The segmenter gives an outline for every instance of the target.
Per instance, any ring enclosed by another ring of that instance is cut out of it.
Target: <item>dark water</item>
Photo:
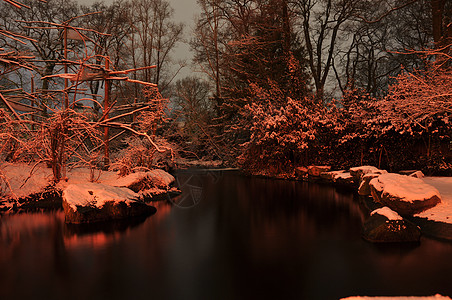
[[[175,205],[168,201],[157,204],[158,213],[148,218],[93,227],[72,227],[65,225],[62,212],[44,213],[31,213],[0,217],[0,299],[335,299],[355,295],[452,295],[452,244],[423,238],[419,245],[376,246],[361,240],[360,231],[363,218],[358,202],[350,192],[337,190],[323,185],[242,177],[235,173],[183,173],[178,179],[185,192]]]

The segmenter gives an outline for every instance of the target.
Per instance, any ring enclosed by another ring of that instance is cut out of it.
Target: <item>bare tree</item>
[[[85,26],[96,30],[96,32],[88,32],[87,35],[92,41],[89,45],[94,60],[91,62],[99,66],[104,65],[106,56],[110,57],[110,67],[113,69],[127,68],[128,62],[126,58],[128,49],[126,46],[131,30],[128,19],[129,7],[126,1],[118,0],[108,6],[102,3],[97,2],[90,6],[82,6],[82,12],[89,15],[83,19]],[[91,81],[89,84],[91,93],[95,99],[100,89],[100,81]],[[101,13],[89,14],[93,12],[99,12]],[[103,34],[95,33],[99,32]]]
[[[168,65],[171,60],[171,52],[182,38],[183,25],[179,23],[175,23],[172,19],[174,11],[166,0],[133,0],[130,2],[129,17],[129,25],[132,29],[129,44],[133,67],[135,68],[143,66],[156,65],[155,70],[146,70],[141,73],[141,79],[148,82],[153,82],[161,86],[162,92],[175,75]]]
[[[313,80],[318,101],[322,101],[324,96],[325,88],[328,79],[333,65],[333,61],[339,38],[341,32],[357,11],[359,8],[359,0],[297,0],[294,5],[299,15],[300,21],[300,28],[308,56],[308,62],[311,76]]]
[[[226,50],[226,44],[228,40],[226,36],[226,32],[227,24],[221,14],[220,7],[221,1],[217,0],[198,0],[198,4],[201,8],[201,15],[196,19],[195,36],[191,41],[190,44],[195,53],[194,61],[198,64],[203,72],[209,77],[211,81],[215,83],[215,96],[221,98],[222,93],[221,62],[223,55]]]
[[[55,71],[56,61],[63,58],[63,44],[62,31],[44,29],[37,25],[35,21],[42,22],[48,22],[57,24],[61,24],[78,15],[79,8],[76,2],[69,0],[51,0],[44,2],[25,0],[23,2],[29,9],[21,9],[17,8],[10,11],[8,22],[16,24],[16,31],[33,39],[25,46],[17,45],[23,49],[25,47],[31,51],[40,61],[38,71],[41,76],[52,75]],[[49,89],[49,81],[43,79],[41,88],[45,91]],[[21,22],[13,22],[18,19]]]
[[[356,88],[362,89],[373,96],[381,96],[386,94],[389,86],[395,77],[401,72],[401,68],[412,70],[425,67],[425,61],[421,56],[408,53],[409,49],[418,51],[429,48],[431,41],[430,14],[423,8],[426,4],[419,1],[391,11],[391,7],[395,7],[395,2],[387,1],[378,6],[367,9],[364,16],[360,16],[347,24],[342,31],[334,58],[333,67],[337,82],[342,92],[348,89],[352,90]],[[380,15],[385,16],[376,22],[367,21],[367,14],[374,17]],[[359,13],[364,13],[361,8]]]

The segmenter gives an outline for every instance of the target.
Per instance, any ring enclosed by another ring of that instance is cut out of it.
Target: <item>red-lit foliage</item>
[[[452,76],[451,69],[444,67],[438,68],[433,65],[427,71],[405,72],[396,77],[394,84],[390,86],[388,95],[381,99],[375,99],[357,90],[348,91],[343,98],[343,106],[340,110],[342,131],[340,139],[340,149],[351,154],[347,161],[363,164],[368,163],[392,170],[419,168],[429,172],[441,173],[451,169],[451,158],[450,143],[452,136],[452,132],[450,124],[452,97]]]

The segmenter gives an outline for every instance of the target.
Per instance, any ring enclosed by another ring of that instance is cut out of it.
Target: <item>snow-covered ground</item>
[[[35,165],[31,165],[23,163],[2,163],[0,166],[0,197],[11,198],[22,198],[34,194],[42,193],[47,187],[51,186],[53,177],[52,170],[48,168],[43,164]],[[125,187],[129,186],[144,176],[150,177],[164,186],[168,186],[175,180],[173,176],[162,170],[157,169],[147,172],[133,173],[121,178],[116,172],[95,170],[93,178],[96,183],[117,187]],[[67,171],[67,181],[63,180],[59,182],[56,186],[59,190],[64,190],[67,186],[75,184],[90,184],[91,170],[87,168],[77,168]],[[147,191],[156,193],[158,191]]]
[[[34,166],[23,163],[2,163],[0,166],[0,196],[21,198],[33,194],[43,192],[45,188],[49,185],[53,177],[51,169],[47,168],[42,164]]]
[[[426,177],[422,179],[426,184],[434,186],[439,192],[441,196],[441,203],[440,203],[434,207],[414,216],[430,219],[429,220],[444,222],[452,224],[452,177]]]

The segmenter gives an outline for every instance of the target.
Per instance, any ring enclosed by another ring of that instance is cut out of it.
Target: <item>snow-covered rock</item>
[[[358,190],[358,194],[364,196],[372,195],[371,194],[371,189],[369,184],[371,180],[380,176],[380,175],[388,173],[384,170],[379,170],[374,173],[368,173],[362,176],[359,186]]]
[[[126,187],[136,192],[149,189],[156,188],[162,189],[166,190],[175,180],[173,176],[168,173],[160,169],[156,169],[151,171],[145,172],[140,172],[132,173],[123,177],[120,177],[115,180],[110,180],[109,184],[118,187]]]
[[[340,171],[336,171],[324,172],[320,174],[320,177],[330,182],[344,184],[350,185],[353,184],[353,178],[350,173],[344,170],[338,170]]]
[[[378,214],[384,216],[389,220],[394,220],[392,221],[399,220],[403,220],[403,218],[396,212],[385,206],[385,207],[380,208],[373,211],[372,211],[370,215]]]
[[[388,242],[418,242],[421,234],[419,228],[415,225],[408,221],[403,219],[399,214],[387,207],[383,207],[373,211],[370,216],[363,225],[363,238],[371,242],[379,243]]]
[[[361,184],[362,178],[367,174],[383,174],[388,172],[384,170],[381,170],[373,166],[358,166],[360,167],[356,167],[350,168],[350,174],[353,176],[354,180],[357,184]]]
[[[127,188],[115,187],[108,185],[96,183],[85,183],[83,184],[71,184],[66,187],[63,192],[63,207],[65,215],[65,219],[66,223],[90,223],[125,218],[154,213],[156,210],[155,208],[137,200],[138,194]]]
[[[155,169],[148,172],[147,173],[149,177],[154,179],[156,180],[158,179],[160,183],[162,183],[168,186],[174,183],[175,182],[175,178],[170,174],[163,170],[159,169]]]
[[[349,170],[352,176],[353,176],[358,179],[359,179],[364,175],[369,173],[373,173],[379,170],[379,169],[373,166],[364,165],[364,166],[353,167]]]
[[[402,215],[411,215],[416,214],[433,207],[441,202],[441,196],[437,189],[426,183],[421,179],[393,173],[387,173],[372,179],[369,184],[371,189],[371,194],[375,201],[389,207],[395,211]]]
[[[308,169],[305,167],[296,167],[295,170],[295,175],[296,177],[301,179],[302,178],[306,178],[308,175]]]
[[[417,171],[412,173],[409,175],[409,176],[417,178],[424,178],[425,176],[422,171]]]
[[[331,166],[308,166],[308,172],[309,176],[319,177],[321,174],[321,173],[330,171],[331,170]]]

